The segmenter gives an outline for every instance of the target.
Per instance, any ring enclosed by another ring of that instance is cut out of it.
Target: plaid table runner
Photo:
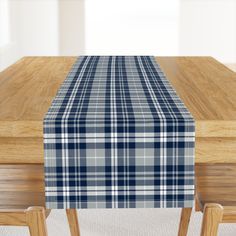
[[[59,90],[44,120],[45,175],[46,191],[46,208],[135,208],[188,207],[193,206],[194,188],[194,143],[195,139],[194,126],[194,120],[156,63],[154,57],[146,56],[81,56],[77,61]]]

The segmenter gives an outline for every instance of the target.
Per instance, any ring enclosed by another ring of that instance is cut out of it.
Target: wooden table
[[[49,107],[57,91],[76,59],[75,57],[28,57],[22,59],[4,71],[0,73],[0,208],[24,208],[30,205],[44,205],[43,161],[44,163],[43,146],[43,118]],[[179,95],[194,117],[196,122],[196,163],[236,163],[236,74],[212,58],[208,57],[157,57],[157,61]]]

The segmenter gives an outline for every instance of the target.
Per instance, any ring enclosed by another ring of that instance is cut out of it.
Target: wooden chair
[[[44,183],[43,165],[30,165],[0,165],[0,225],[13,226],[29,226],[30,236],[47,236],[46,218],[50,214],[50,210],[45,210]],[[66,212],[70,230],[72,236],[79,236],[80,234],[77,213],[76,209],[67,209]]]
[[[42,207],[29,207],[28,209],[24,210],[19,209],[13,210],[1,210],[0,213],[0,225],[6,225],[23,226],[27,226],[29,227],[30,235],[33,236],[46,236],[47,234],[46,221],[46,217],[49,215],[50,211],[44,211],[46,210]]]
[[[33,236],[47,236],[46,217],[50,214],[50,210],[45,210],[45,208],[43,207],[29,207],[28,209],[24,210],[22,209],[0,210],[0,225],[11,226],[27,226],[29,227],[30,235]],[[74,209],[67,209],[66,211],[69,225],[71,234],[71,236],[79,236],[80,234],[78,221],[77,216],[77,211]]]
[[[220,223],[236,223],[236,164],[198,164],[195,169],[196,173],[196,193],[195,210],[203,212],[202,224],[201,229],[201,236],[217,236],[218,227]],[[191,215],[192,208],[186,208],[182,210],[180,223],[178,236],[186,236]]]

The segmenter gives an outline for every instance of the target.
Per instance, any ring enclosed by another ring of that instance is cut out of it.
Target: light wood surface
[[[0,208],[10,208],[22,209],[32,206],[45,206],[43,171],[43,138],[42,125],[43,118],[58,90],[76,59],[75,57],[29,57],[22,59],[12,66],[0,73],[0,204]],[[193,115],[196,122],[196,162],[207,162],[216,163],[221,162],[236,163],[235,147],[236,141],[236,74],[212,58],[208,57],[158,57],[157,61],[180,97]],[[236,169],[234,165],[228,165],[217,167],[211,165],[205,168],[197,166],[199,200],[202,206],[212,202],[224,205],[224,213],[222,221],[234,220],[235,210],[231,207],[236,205],[235,180]],[[25,219],[29,223],[31,235],[46,235],[45,224],[45,213],[36,211],[28,212]],[[79,229],[76,212],[66,212],[70,223],[70,228],[72,235]],[[180,230],[185,234],[190,215],[190,211],[182,213],[182,218],[185,222]],[[17,212],[14,218],[19,224],[23,224],[21,216],[22,212]],[[5,219],[12,219],[11,213],[4,212]],[[215,226],[211,226],[211,233],[215,231]],[[205,212],[212,218],[212,213]],[[0,221],[4,218],[0,214]]]
[[[220,204],[225,207],[226,206],[236,206],[236,164],[199,164],[195,166],[196,186],[196,190],[200,204],[203,208],[206,203],[216,203]]]
[[[26,216],[27,224],[29,228],[30,234],[32,236],[46,236],[49,234],[47,233],[46,218],[45,211],[43,207],[30,207],[26,212]]]
[[[164,57],[160,58],[156,58],[167,77],[170,81],[180,97],[194,117],[197,123],[200,121],[207,125],[208,121],[213,121],[217,120],[224,121],[234,121],[236,118],[236,96],[234,96],[236,89],[236,74],[225,66],[221,64],[214,59],[209,57]]]
[[[218,228],[220,223],[236,223],[236,207],[235,205],[229,206],[223,206],[217,203],[206,203],[202,209],[203,213],[201,232],[201,236],[217,236],[217,234]],[[187,208],[183,208],[181,212],[181,218],[179,226],[179,231],[178,236],[187,236],[187,233],[191,216],[191,211],[192,209]]]
[[[225,206],[223,209],[223,216],[222,223],[236,223],[236,206]]]
[[[30,163],[34,163],[39,164],[44,162],[43,151],[43,134],[42,130],[43,118],[58,90],[76,59],[76,57],[27,57],[22,59],[4,71],[0,73],[0,164],[8,164],[15,163],[19,164]],[[206,162],[215,163],[236,163],[235,147],[236,139],[236,74],[232,71],[212,58],[208,57],[157,57],[157,61],[179,95],[194,117],[196,122],[196,163]]]
[[[13,136],[17,135],[17,137],[24,137],[25,133],[31,137],[31,131],[33,138],[39,129],[40,131],[40,137],[42,137],[42,124],[43,118],[49,107],[53,98],[54,98],[60,85],[65,79],[69,71],[76,59],[75,57],[28,57],[22,59],[12,66],[0,73],[0,121],[8,121],[13,125],[9,127],[10,134]],[[1,127],[0,135],[4,128],[8,130],[4,123]],[[17,130],[19,126],[20,131]]]
[[[24,210],[18,209],[16,210],[0,210],[0,225],[11,226],[13,225],[18,226],[25,226],[27,225],[26,216],[26,211]]]
[[[65,78],[76,59],[75,57],[29,57],[22,59],[14,65],[0,73],[0,117],[1,125],[0,136],[29,137],[42,137],[42,121],[45,114],[49,107],[52,100],[55,96],[58,89]],[[200,126],[207,126],[209,121],[222,121],[218,129],[224,130],[224,121],[235,123],[236,117],[236,98],[235,94],[236,86],[236,74],[232,71],[212,58],[208,57],[157,57],[157,61],[175,89],[194,117],[197,124],[200,120]],[[202,129],[200,135],[202,136],[204,132]],[[9,122],[7,125],[3,122]],[[218,130],[217,137],[220,134]]]
[[[29,207],[28,209],[24,210],[17,209],[13,210],[0,210],[0,225],[15,226],[28,226],[30,233],[31,236],[47,236],[46,217],[47,216],[45,211],[43,207]]]
[[[196,164],[195,168],[196,184],[196,211],[202,211],[203,213],[201,236],[216,236],[219,224],[220,223],[236,223],[236,164]],[[191,215],[189,213],[191,209],[182,209],[181,219],[179,227],[179,236],[186,236]]]
[[[23,165],[18,165],[12,164],[14,165],[0,165],[0,209],[26,209],[31,206],[40,206],[45,207],[44,179],[44,165],[29,165],[31,164]]]
[[[206,204],[204,208],[202,224],[201,232],[201,236],[217,236],[218,229],[219,225],[222,220],[223,214],[223,208],[221,205],[212,203],[210,204]]]
[[[192,211],[192,208],[183,208],[181,212],[181,215],[179,227],[178,236],[187,236],[188,228],[189,223]]]
[[[66,209],[66,212],[69,225],[70,229],[71,236],[80,236],[80,232],[78,220],[77,210],[75,209]]]
[[[10,165],[0,165],[0,225],[8,225],[23,226],[27,225],[30,230],[31,236],[45,236],[47,235],[45,219],[49,214],[51,210],[46,210],[44,213],[45,203],[44,172],[44,164],[27,164],[23,165],[15,164]],[[69,223],[71,234],[73,236],[78,235],[79,229],[79,225],[77,217],[77,211],[73,210],[67,210],[67,216]],[[36,207],[30,207],[32,206],[38,206]]]
[[[225,138],[219,137],[221,138],[196,138],[195,160],[196,163],[206,162],[211,163],[236,163],[236,138]]]
[[[40,138],[0,138],[0,163],[19,163],[29,163],[27,164],[34,163],[36,164],[43,163],[44,152],[43,145],[43,139],[42,137]]]

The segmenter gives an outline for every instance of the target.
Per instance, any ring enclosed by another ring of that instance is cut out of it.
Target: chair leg
[[[202,205],[199,199],[199,197],[196,191],[195,198],[195,210],[196,212],[204,210],[203,209]]]
[[[45,209],[42,207],[31,207],[26,210],[26,222],[29,228],[30,234],[32,236],[45,236],[49,235],[47,233],[46,220]]]
[[[222,221],[223,213],[223,208],[221,205],[217,204],[209,203],[204,206],[203,216],[201,232],[201,236],[217,236],[218,227],[220,222]]]
[[[179,226],[178,236],[186,236],[187,234],[190,218],[191,216],[192,208],[183,208],[181,212],[181,217],[180,221]]]
[[[79,226],[77,213],[76,209],[66,209],[67,217],[70,229],[71,236],[80,236],[80,231]]]

